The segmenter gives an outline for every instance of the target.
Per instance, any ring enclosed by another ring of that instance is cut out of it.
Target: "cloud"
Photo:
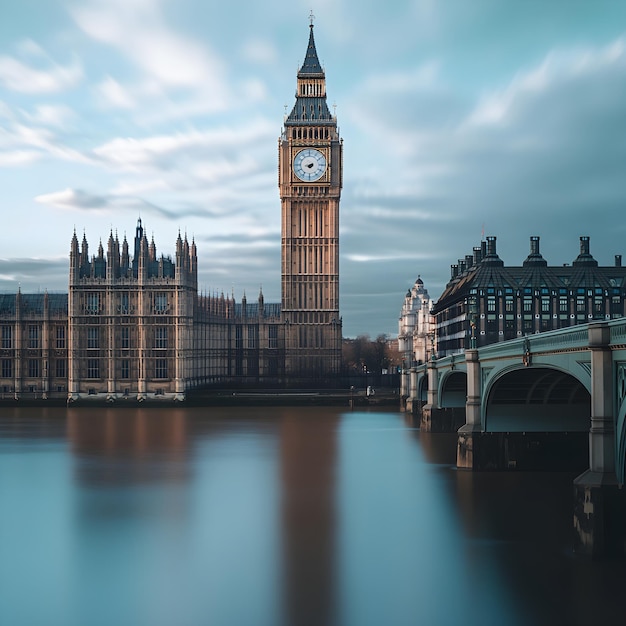
[[[510,123],[517,112],[517,107],[529,99],[540,95],[567,81],[576,82],[584,77],[618,65],[624,66],[626,59],[626,38],[622,37],[605,47],[598,49],[589,48],[560,51],[554,51],[547,55],[539,66],[518,74],[505,88],[483,97],[466,122],[471,125],[492,125]]]
[[[124,88],[121,84],[111,77],[108,76],[96,86],[96,92],[106,105],[116,108],[125,109],[133,109],[136,105],[135,99],[131,95],[128,90]]]
[[[263,65],[270,65],[276,62],[278,58],[278,52],[273,44],[266,40],[256,39],[252,39],[247,41],[243,47],[242,52],[243,60]]]
[[[0,167],[21,166],[31,164],[40,159],[42,155],[42,152],[31,150],[14,150],[4,152],[0,151]]]
[[[18,286],[24,293],[33,292],[39,292],[45,289],[49,291],[67,291],[68,277],[69,273],[68,256],[48,258],[0,258],[0,291],[17,292]],[[68,239],[68,253],[69,251],[69,237]]]
[[[35,197],[36,202],[64,210],[105,212],[118,211],[126,212],[130,211],[136,214],[150,213],[171,220],[177,220],[183,217],[194,216],[206,217],[210,213],[203,208],[190,206],[176,209],[167,209],[140,198],[129,196],[119,196],[108,194],[98,195],[89,193],[80,189],[67,188],[61,191],[44,194]]]
[[[22,112],[23,117],[31,123],[40,124],[47,126],[57,127],[62,128],[66,127],[67,123],[75,117],[74,111],[68,106],[61,104],[38,104],[32,113],[25,111]]]
[[[139,2],[127,2],[123,0],[94,0],[72,7],[71,13],[78,26],[89,36],[95,40],[113,47],[129,58],[145,75],[147,82],[151,81],[156,89],[183,88],[195,90],[200,86],[212,95],[205,103],[205,111],[223,109],[229,101],[229,91],[222,62],[209,49],[207,45],[179,35],[171,29],[162,13],[158,2],[143,0]]]
[[[80,63],[75,59],[68,65],[64,66],[56,63],[46,56],[43,59],[45,67],[34,67],[8,55],[0,55],[0,81],[8,90],[29,94],[56,93],[73,87],[83,78],[83,71]]]

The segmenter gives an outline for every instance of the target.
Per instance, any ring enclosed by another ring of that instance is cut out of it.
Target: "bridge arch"
[[[417,382],[417,386],[416,395],[418,401],[424,404],[428,403],[427,402],[428,384],[428,376],[426,372],[425,374],[419,377]]]
[[[485,430],[491,432],[589,432],[591,421],[591,396],[585,385],[571,373],[562,369],[548,366],[537,366],[525,367],[521,366],[505,370],[492,380],[485,391],[483,410],[483,422]]]
[[[442,378],[439,387],[439,407],[444,408],[456,408],[465,407],[467,396],[467,375],[465,371],[457,370],[453,370],[446,373]]]

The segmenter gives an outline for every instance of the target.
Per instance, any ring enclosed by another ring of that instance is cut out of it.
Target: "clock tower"
[[[296,103],[285,118],[283,131],[279,141],[279,189],[281,201],[281,264],[282,292],[281,307],[285,333],[285,371],[292,383],[298,380],[323,383],[336,380],[341,368],[342,323],[339,313],[339,207],[342,184],[342,141],[339,135],[336,117],[330,113],[327,103],[325,74],[317,56],[311,20],[309,39],[305,60],[297,75]]]

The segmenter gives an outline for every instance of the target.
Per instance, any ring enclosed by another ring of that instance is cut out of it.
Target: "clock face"
[[[306,182],[313,182],[318,180],[323,176],[327,166],[326,159],[323,153],[315,149],[307,148],[297,153],[293,162],[293,168],[294,172],[299,179]]]

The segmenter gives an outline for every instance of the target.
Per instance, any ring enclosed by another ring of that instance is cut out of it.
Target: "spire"
[[[291,112],[285,120],[285,126],[302,125],[335,125],[335,120],[328,108],[326,97],[326,89],[325,74],[318,57],[315,44],[312,21],[311,21],[308,45],[304,61],[297,75],[297,81],[296,102]]]
[[[298,74],[298,77],[309,77],[312,75],[316,75],[320,77],[324,77],[324,71],[319,61],[314,40],[314,33],[313,16],[311,16],[310,32],[306,55],[302,66]]]

